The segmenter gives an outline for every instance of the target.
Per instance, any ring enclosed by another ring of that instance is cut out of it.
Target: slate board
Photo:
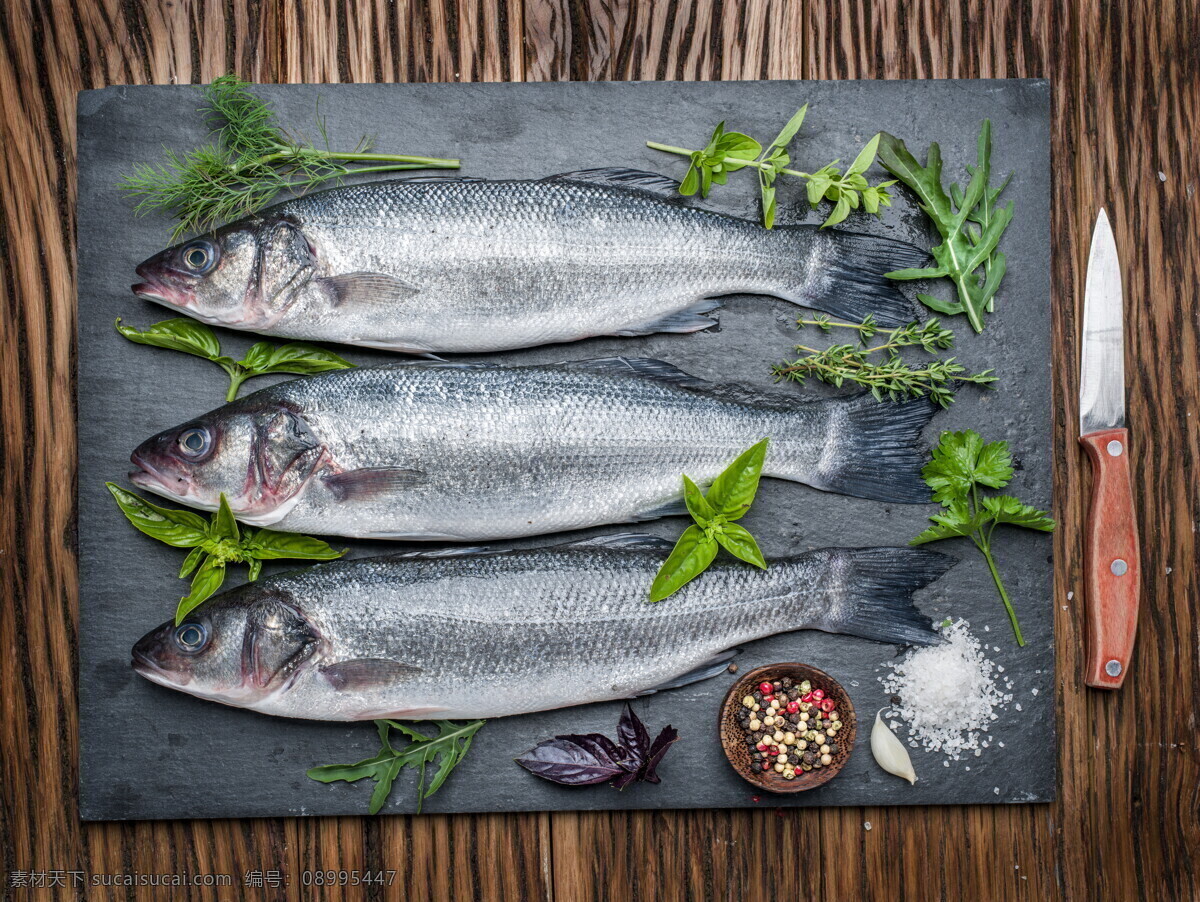
[[[114,87],[80,93],[78,109],[79,481],[81,816],[86,820],[352,814],[366,812],[370,785],[320,785],[304,775],[315,764],[355,761],[376,753],[377,739],[370,725],[288,721],[213,704],[150,684],[130,670],[129,651],[137,637],[169,616],[185,584],[174,578],[183,554],[134,532],[102,484],[124,481],[130,451],[145,437],[220,404],[227,382],[208,362],[129,343],[112,329],[116,316],[143,327],[170,314],[128,292],[136,264],[166,244],[167,220],[137,217],[113,186],[135,162],[160,159],[163,145],[184,150],[205,140],[194,87]],[[995,367],[1002,380],[995,394],[964,388],[952,410],[939,414],[925,436],[932,442],[938,429],[975,428],[988,439],[1007,438],[1022,463],[1013,488],[1032,504],[1051,507],[1048,88],[1044,81],[651,83],[621,84],[298,86],[260,88],[288,124],[311,130],[318,94],[330,133],[340,145],[372,131],[380,148],[463,158],[462,175],[528,179],[580,168],[619,165],[683,176],[684,161],[645,148],[646,139],[700,148],[717,120],[764,138],[773,136],[800,103],[810,103],[808,118],[792,150],[794,165],[810,171],[835,158],[851,159],[876,129],[906,137],[919,153],[931,138],[941,142],[948,175],[963,179],[984,116],[994,122],[994,172],[1018,171],[1007,192],[1018,217],[1003,241],[1010,269],[986,333],[975,337],[961,318],[954,321],[959,358],[973,368]],[[749,644],[738,660],[743,670],[776,661],[804,661],[825,669],[849,689],[860,716],[859,744],[843,774],[817,791],[762,799],[727,765],[715,735],[716,712],[733,675],[634,702],[653,730],[670,721],[683,737],[659,769],[664,782],[619,793],[609,788],[567,789],[538,780],[511,763],[512,757],[554,733],[612,732],[622,705],[610,703],[492,721],[479,733],[469,756],[423,810],[449,812],[646,808],[1044,802],[1055,796],[1055,750],[1051,541],[1045,536],[1011,530],[998,542],[998,562],[1021,615],[1028,646],[1018,650],[982,559],[964,542],[941,545],[963,561],[918,601],[930,618],[965,617],[1016,686],[1014,703],[994,724],[1007,745],[944,767],[942,754],[913,751],[919,781],[914,787],[883,773],[870,758],[870,719],[887,701],[877,678],[901,648],[815,632],[788,634]],[[725,305],[720,330],[701,334],[600,339],[503,355],[505,362],[540,362],[624,354],[663,358],[700,377],[755,386],[788,398],[819,389],[774,384],[768,370],[797,342],[795,306],[768,298],[738,298]],[[903,544],[923,528],[932,507],[888,505],[822,493],[800,485],[767,479],[747,520],[768,558],[826,545]],[[856,214],[849,226],[930,246],[933,235],[909,194],[878,219]],[[709,197],[710,208],[756,218],[754,178],[744,176]],[[820,222],[795,181],[779,183],[779,222]],[[414,777],[399,778],[387,812],[414,811]],[[222,347],[238,356],[254,337],[221,331]],[[673,538],[683,524],[677,517],[647,524],[646,531]],[[361,364],[390,359],[387,354],[347,350],[345,356]],[[352,543],[354,556],[382,553],[396,545]]]

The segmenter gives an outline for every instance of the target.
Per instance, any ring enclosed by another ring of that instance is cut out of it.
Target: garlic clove
[[[881,711],[877,713],[871,734],[871,749],[876,762],[887,772],[907,780],[914,785],[917,779],[908,751],[901,741],[896,737],[887,723],[882,720]]]

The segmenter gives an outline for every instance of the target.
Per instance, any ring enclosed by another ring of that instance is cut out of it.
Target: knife
[[[1093,687],[1119,689],[1128,671],[1136,632],[1139,601],[1140,564],[1125,412],[1122,276],[1114,237],[1106,212],[1100,209],[1093,233],[1085,287],[1080,395],[1080,441],[1090,458],[1093,480],[1085,539],[1085,581],[1087,624],[1085,684]]]

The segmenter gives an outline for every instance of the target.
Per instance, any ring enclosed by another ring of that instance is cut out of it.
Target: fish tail
[[[886,277],[889,272],[923,266],[928,260],[928,253],[913,245],[893,239],[836,230],[809,232],[818,243],[816,253],[809,252],[803,284],[784,297],[799,305],[822,311],[836,317],[858,322],[871,313],[880,325],[891,328],[904,325],[917,318],[913,305],[899,289],[897,282]],[[811,230],[812,226],[798,226],[792,228]]]
[[[896,547],[832,550],[833,585],[838,589],[839,600],[830,606],[827,620],[819,628],[882,642],[930,646],[938,641],[938,634],[929,617],[922,614],[913,603],[913,593],[940,578],[956,563],[952,557],[926,549]]]
[[[852,496],[887,502],[906,503],[929,503],[930,491],[920,475],[927,454],[920,435],[936,411],[936,404],[924,397],[897,402],[880,402],[868,393],[848,401],[829,402],[831,412],[822,452],[814,474],[805,481],[817,488]]]

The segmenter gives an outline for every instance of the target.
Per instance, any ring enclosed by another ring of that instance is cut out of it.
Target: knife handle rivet
[[[1107,662],[1105,666],[1105,670],[1106,674],[1112,677],[1116,677],[1120,675],[1122,671],[1122,666],[1120,662],[1114,659]]]
[[[1126,562],[1122,559],[1116,559],[1111,563],[1110,568],[1112,573],[1117,576],[1123,576],[1127,571],[1128,567]]]
[[[1110,456],[1115,457],[1120,456],[1123,450],[1122,443],[1118,440],[1111,440],[1107,445],[1107,451]]]

